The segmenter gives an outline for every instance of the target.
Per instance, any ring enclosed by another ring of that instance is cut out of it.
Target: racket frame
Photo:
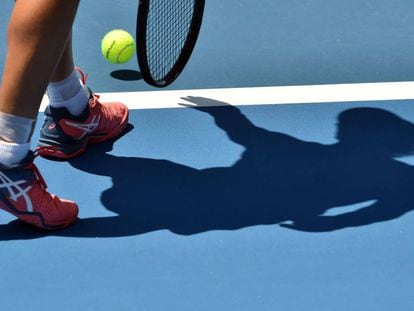
[[[205,0],[195,0],[195,5],[193,18],[190,25],[190,29],[184,45],[180,54],[175,64],[167,74],[163,80],[155,80],[152,76],[149,68],[147,50],[147,40],[146,40],[148,16],[151,0],[140,0],[138,10],[136,28],[136,38],[137,48],[136,50],[138,62],[142,76],[145,82],[152,86],[160,88],[166,87],[176,80],[183,71],[191,56],[195,47],[200,31],[204,14]]]

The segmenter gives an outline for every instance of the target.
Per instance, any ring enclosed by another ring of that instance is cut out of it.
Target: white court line
[[[184,107],[179,104],[185,102],[180,98],[190,96],[196,96],[203,97],[220,101],[233,105],[258,105],[281,104],[316,103],[365,101],[400,100],[414,99],[414,81],[408,82],[395,82],[373,83],[317,85],[301,86],[252,87],[248,88],[199,89],[187,90],[152,91],[132,92],[108,93],[98,93],[101,97],[102,101],[120,101],[124,103],[131,109],[144,109],[177,108]],[[48,102],[46,96],[42,102],[41,110],[43,111]]]

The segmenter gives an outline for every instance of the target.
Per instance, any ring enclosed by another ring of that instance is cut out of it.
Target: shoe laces
[[[103,114],[105,117],[104,119],[106,123],[109,122],[109,127],[113,119],[110,117],[112,114],[110,108],[105,105],[102,105],[99,101],[100,95],[96,94],[89,89],[90,93],[92,97],[90,100],[90,108],[93,109],[99,105],[99,113]],[[80,77],[81,81],[83,85],[86,85],[88,74],[83,72],[79,67],[75,67],[75,69],[78,73]]]
[[[35,179],[40,184],[42,189],[45,191],[46,191],[47,187],[47,185],[37,166],[33,163],[33,161],[38,155],[38,153],[35,153],[33,158],[31,162],[27,163],[24,167],[26,169],[33,171]]]
[[[41,191],[32,192],[32,197],[34,200],[34,202],[40,202],[44,206],[48,206],[48,209],[42,211],[42,215],[52,212],[51,207],[57,208],[57,205],[55,203],[55,199],[47,190],[47,185],[44,179],[37,166],[32,162],[39,155],[35,151],[32,161],[28,163],[24,165],[24,168],[33,171],[34,181],[39,187]]]
[[[83,72],[79,67],[75,67],[75,69],[78,73],[80,77],[81,81],[83,85],[86,85],[87,80],[88,76],[88,74]],[[92,107],[96,105],[97,105],[98,101],[100,97],[98,94],[96,94],[89,89],[89,91],[92,97],[91,101],[92,105],[91,105]]]

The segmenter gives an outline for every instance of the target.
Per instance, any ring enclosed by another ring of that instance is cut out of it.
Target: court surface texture
[[[122,100],[130,106],[130,126],[122,137],[104,144],[93,146],[82,156],[68,162],[58,162],[37,158],[36,162],[48,183],[49,191],[77,201],[80,207],[79,221],[64,231],[47,233],[31,228],[0,210],[0,309],[9,311],[32,310],[139,310],[156,311],[175,310],[300,311],[414,310],[414,212],[414,83],[414,2],[405,0],[384,1],[324,0],[302,1],[261,0],[259,5],[247,0],[207,1],[205,19],[198,44],[185,71],[173,85],[162,91],[149,87],[140,78],[135,59],[125,65],[111,65],[100,55],[100,40],[107,31],[120,27],[134,33],[137,1],[126,0],[112,1],[81,1],[74,29],[74,44],[76,64],[89,74],[88,85],[105,100]],[[0,70],[4,65],[7,21],[14,1],[1,1],[0,6]],[[38,128],[44,116],[39,113]],[[33,146],[39,136],[36,130]]]

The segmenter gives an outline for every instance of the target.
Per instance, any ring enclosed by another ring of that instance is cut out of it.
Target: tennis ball
[[[105,59],[109,62],[115,64],[120,64],[128,62],[132,57],[135,51],[135,43],[134,39],[131,34],[124,30],[120,29],[116,29],[107,33],[103,38],[101,43],[101,47],[102,53]]]

